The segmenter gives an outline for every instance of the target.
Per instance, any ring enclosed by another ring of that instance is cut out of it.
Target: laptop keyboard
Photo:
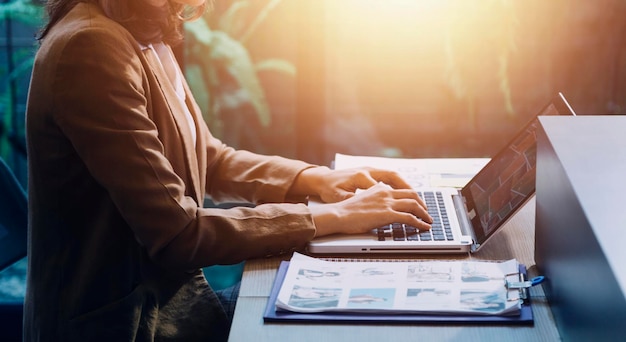
[[[412,226],[399,223],[393,223],[376,229],[375,232],[379,241],[386,241],[390,240],[397,241],[448,241],[453,240],[453,236],[446,208],[445,207],[442,193],[434,191],[418,192],[425,202],[429,213],[433,219],[430,231],[421,231],[417,228]]]

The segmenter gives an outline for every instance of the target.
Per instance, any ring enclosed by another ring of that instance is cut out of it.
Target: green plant
[[[0,4],[0,19],[4,21],[10,18],[15,19],[27,25],[33,26],[37,26],[41,25],[43,12],[42,1],[32,0],[15,0]]]
[[[295,66],[286,60],[276,59],[253,60],[246,45],[274,8],[280,4],[281,0],[269,0],[252,21],[245,20],[245,15],[251,4],[245,0],[239,0],[232,3],[216,22],[216,28],[209,27],[211,12],[204,17],[192,22],[186,23],[185,28],[188,34],[186,40],[187,45],[185,62],[190,85],[207,121],[213,132],[219,135],[222,119],[229,115],[243,116],[250,111],[263,129],[271,125],[271,112],[265,97],[265,92],[259,79],[259,72],[272,71],[294,76],[296,72]]]
[[[0,20],[4,23],[7,36],[7,64],[2,66],[0,70],[0,78],[4,82],[0,96],[0,156],[5,158],[16,149],[20,151],[24,147],[19,142],[24,137],[23,123],[16,109],[19,89],[15,86],[18,78],[28,77],[34,61],[35,42],[33,38],[33,46],[15,47],[11,44],[13,38],[9,29],[14,21],[30,27],[39,27],[43,19],[43,8],[39,2],[30,0],[15,0],[0,4]]]

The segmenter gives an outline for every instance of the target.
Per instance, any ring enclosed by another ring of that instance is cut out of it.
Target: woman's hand
[[[350,169],[332,170],[326,167],[315,167],[304,170],[296,179],[291,191],[298,194],[318,196],[322,202],[329,203],[338,202],[354,196],[357,189],[367,189],[380,182],[384,183],[395,189],[411,189],[411,186],[394,171],[384,170],[367,167]],[[421,205],[425,206],[424,202],[419,199]]]
[[[311,206],[311,211],[316,228],[316,237],[336,233],[344,233],[349,234],[362,233],[389,223],[402,223],[414,226],[421,230],[430,229],[431,218],[427,211],[423,201],[414,190],[406,189],[395,189],[383,184],[377,183],[368,189],[351,196],[340,202],[320,204]]]

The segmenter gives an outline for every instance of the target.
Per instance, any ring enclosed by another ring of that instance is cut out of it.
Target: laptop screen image
[[[499,151],[481,171],[462,189],[461,193],[466,202],[467,209],[474,231],[475,237],[478,243],[483,243],[506,221],[514,214],[520,206],[535,194],[536,166],[536,131],[539,124],[536,116],[507,144],[505,149]],[[542,109],[539,115],[576,115],[560,92],[553,101]]]

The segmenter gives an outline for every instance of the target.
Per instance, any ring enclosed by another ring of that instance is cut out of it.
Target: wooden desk
[[[560,339],[553,317],[541,287],[537,286],[531,290],[534,326],[447,324],[436,325],[416,324],[409,325],[395,324],[360,325],[356,324],[324,324],[264,323],[262,317],[276,272],[281,258],[249,260],[245,265],[240,292],[229,341],[234,342],[293,341],[304,342],[357,341],[361,342],[408,341],[559,341]],[[533,198],[476,254],[457,256],[447,256],[447,258],[458,258],[499,260],[516,258],[529,268],[529,276],[535,276],[534,247],[534,226],[535,202]]]

